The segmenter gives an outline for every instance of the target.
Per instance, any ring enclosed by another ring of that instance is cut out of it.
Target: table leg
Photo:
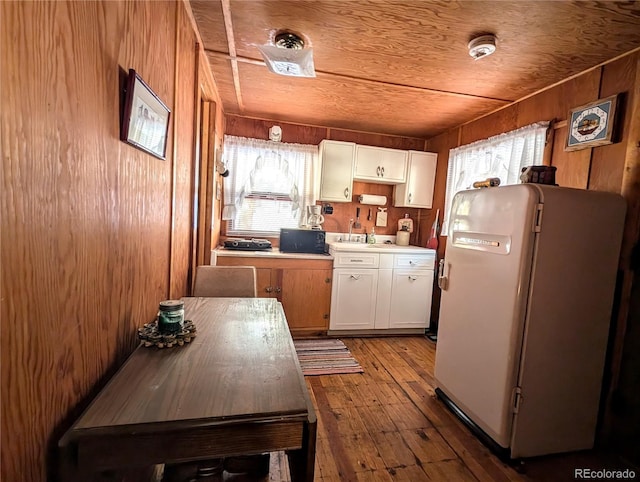
[[[292,450],[287,452],[291,475],[292,482],[313,482],[314,478],[316,441],[317,423],[314,416],[313,421],[308,422],[304,425],[303,436],[303,441],[302,448],[297,450]]]

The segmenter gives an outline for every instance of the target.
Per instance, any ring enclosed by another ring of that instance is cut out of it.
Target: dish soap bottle
[[[371,232],[368,237],[367,242],[370,244],[375,244],[375,231],[373,227],[372,226]]]

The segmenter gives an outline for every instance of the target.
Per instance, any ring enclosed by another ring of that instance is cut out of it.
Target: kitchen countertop
[[[219,247],[212,251],[212,257],[216,256],[223,257],[245,257],[268,258],[293,259],[329,260],[330,262],[334,258],[329,254],[288,253],[284,253],[275,247],[269,250],[248,251],[227,249],[223,247]]]
[[[412,245],[402,246],[395,244],[396,236],[392,235],[376,235],[376,244],[368,244],[358,241],[344,241],[349,236],[348,233],[339,233],[327,232],[326,237],[326,241],[329,246],[329,252],[350,252],[359,251],[394,254],[430,254],[435,257],[436,252],[435,250]],[[350,235],[360,239],[364,236],[360,233]]]
[[[406,246],[399,246],[395,244],[387,244],[383,243],[369,244],[349,242],[331,242],[329,246],[330,253],[337,252],[349,252],[358,251],[395,254],[431,254],[435,256],[435,250],[412,245]]]

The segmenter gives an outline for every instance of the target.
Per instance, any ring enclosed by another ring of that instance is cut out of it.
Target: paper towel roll
[[[363,194],[359,196],[359,201],[361,204],[374,205],[387,205],[387,200],[386,196]]]

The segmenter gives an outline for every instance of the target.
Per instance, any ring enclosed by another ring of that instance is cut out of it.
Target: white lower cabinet
[[[331,307],[330,330],[362,330],[374,328],[376,291],[378,282],[378,269],[355,269],[348,268],[344,269],[334,269]]]
[[[399,270],[395,269],[393,275],[391,292],[389,328],[428,328],[429,322],[434,274],[433,270],[416,269],[412,270]]]
[[[363,254],[346,253],[334,258],[334,264],[330,324],[330,331],[349,330],[415,330],[419,332],[429,326],[434,276],[434,254]],[[369,268],[359,268],[366,260]]]
[[[393,269],[378,269],[378,284],[375,303],[376,309],[374,327],[376,329],[389,329],[390,327],[391,297],[389,296],[392,290],[393,278]]]

